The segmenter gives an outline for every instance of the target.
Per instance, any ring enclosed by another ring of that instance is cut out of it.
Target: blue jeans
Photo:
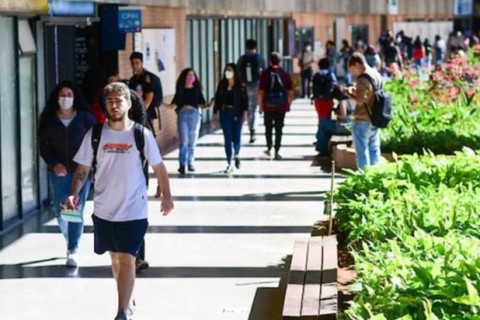
[[[365,167],[374,165],[378,163],[380,159],[380,134],[379,129],[373,126],[370,122],[353,120],[352,125],[352,136],[356,154],[356,160],[358,169],[363,170]]]
[[[259,83],[254,83],[252,84],[248,84],[247,86],[248,104],[249,105],[248,110],[248,124],[251,136],[255,135],[255,131],[257,126],[257,98]]]
[[[82,236],[84,226],[83,221],[80,223],[69,222],[64,220],[60,215],[60,204],[66,200],[70,192],[73,176],[73,174],[68,174],[62,177],[57,176],[55,173],[50,171],[49,176],[50,184],[53,195],[53,205],[54,213],[59,225],[59,227],[67,242],[67,250],[74,251],[78,248],[81,236]],[[79,202],[78,202],[80,210],[83,216],[85,204],[91,185],[91,180],[88,178],[79,194]]]
[[[316,135],[317,142],[316,143],[316,150],[319,154],[324,155],[328,155],[329,153],[328,143],[330,139],[335,132],[336,128],[336,122],[330,118],[321,118],[319,120],[318,127]]]
[[[189,108],[191,109],[181,109],[178,114],[177,125],[178,123],[179,137],[180,142],[179,151],[179,162],[180,166],[185,166],[188,162],[188,165],[194,165],[195,157],[195,151],[196,143],[198,138],[200,127],[201,115],[199,109]]]
[[[234,153],[235,157],[239,154],[241,147],[241,138],[243,123],[243,118],[237,119],[235,117],[233,108],[225,108],[223,112],[220,115],[220,123],[223,131],[225,146],[225,150],[228,164],[230,164]]]

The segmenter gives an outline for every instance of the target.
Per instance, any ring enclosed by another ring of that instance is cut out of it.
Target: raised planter
[[[355,157],[355,151],[353,147],[349,147],[345,144],[340,144],[333,147],[332,152],[332,158],[335,162],[337,170],[347,169],[358,170]],[[389,162],[394,162],[395,160],[393,153],[382,153],[382,157]]]

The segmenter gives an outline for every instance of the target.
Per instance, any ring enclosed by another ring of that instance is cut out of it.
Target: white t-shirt
[[[97,167],[94,186],[94,214],[100,218],[110,221],[126,221],[144,219],[148,217],[148,201],[146,184],[139,153],[135,143],[133,122],[132,125],[124,130],[113,130],[105,123],[103,127],[97,155]],[[145,144],[144,153],[150,165],[155,166],[163,161],[152,132],[145,128],[144,132]],[[85,136],[82,143],[73,160],[81,165],[92,166],[93,156],[93,150],[91,140],[92,130],[89,130]]]

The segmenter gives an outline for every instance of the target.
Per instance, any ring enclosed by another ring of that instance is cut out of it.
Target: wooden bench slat
[[[337,318],[338,300],[337,272],[338,268],[338,264],[337,241],[336,236],[329,236],[323,238],[323,253],[322,274],[320,303],[319,314],[319,319],[326,320],[335,319]]]
[[[338,287],[336,282],[332,283],[325,283],[321,285],[321,296],[319,314],[319,319],[324,320],[337,319],[338,303]]]
[[[304,293],[303,298],[301,315],[303,320],[305,317],[318,316],[318,311],[320,307],[320,292],[322,260],[322,237],[311,237],[309,241],[307,263],[307,267],[305,279]]]
[[[297,238],[295,241],[288,281],[285,297],[282,315],[284,320],[291,319],[299,319],[301,315],[301,311],[304,288],[305,274],[307,265],[308,245],[308,238]]]

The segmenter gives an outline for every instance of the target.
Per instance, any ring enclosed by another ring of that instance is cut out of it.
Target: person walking
[[[256,141],[257,111],[258,106],[257,99],[260,76],[262,72],[266,67],[265,59],[261,55],[257,53],[257,42],[253,39],[248,39],[245,44],[246,48],[246,53],[240,57],[237,63],[239,76],[242,83],[246,85],[249,105],[248,114],[248,123],[250,134],[250,138],[249,143],[253,143]]]
[[[349,44],[348,40],[344,39],[342,41],[342,47],[340,50],[340,55],[343,63],[344,79],[344,84],[347,86],[351,84],[352,79],[348,66],[348,61],[350,57],[353,53],[354,52],[353,48]]]
[[[228,63],[224,70],[223,77],[218,86],[215,95],[213,114],[214,114],[214,122],[218,122],[218,114],[224,137],[226,157],[227,157],[227,167],[224,172],[229,173],[233,171],[232,158],[234,158],[235,167],[239,170],[241,164],[239,155],[241,147],[241,137],[243,124],[246,120],[249,105],[246,87],[241,82],[236,63]]]
[[[380,129],[371,124],[370,114],[375,100],[375,88],[383,88],[384,84],[382,76],[373,68],[369,66],[363,54],[356,52],[350,58],[348,62],[349,68],[353,75],[357,76],[357,81],[355,85],[347,88],[345,92],[351,99],[355,100],[356,104],[353,116],[352,129],[352,135],[355,148],[357,165],[360,170],[378,163],[380,159]]]
[[[79,222],[68,222],[60,215],[60,206],[68,194],[68,187],[71,183],[77,165],[73,160],[75,154],[88,130],[95,125],[95,119],[89,111],[87,103],[76,86],[72,82],[65,81],[58,84],[49,96],[47,103],[41,115],[38,132],[40,155],[48,167],[48,174],[52,197],[53,210],[60,229],[67,243],[67,254],[66,267],[78,267],[78,249],[84,227],[83,219]],[[91,179],[87,174],[83,187],[78,191],[78,207],[83,218],[85,203],[90,189]]]
[[[421,68],[422,68],[425,56],[425,50],[422,42],[419,36],[417,36],[413,44],[413,57],[415,65],[417,68],[417,70]]]
[[[186,172],[186,167],[188,164],[188,171],[195,172],[195,150],[200,128],[201,118],[201,110],[207,107],[205,98],[203,96],[201,83],[195,71],[191,68],[187,68],[182,71],[177,80],[176,88],[176,92],[170,106],[174,106],[178,117],[177,121],[180,144],[179,149],[179,166],[178,173],[183,176]]]
[[[313,65],[315,61],[314,54],[312,51],[312,47],[310,42],[306,42],[304,48],[301,53],[298,60],[298,65],[301,69],[301,78],[302,98],[310,98],[310,91],[311,91],[310,87],[313,74]]]
[[[129,81],[129,87],[133,90],[143,99],[147,111],[148,127],[156,137],[153,123],[154,119],[158,119],[157,110],[161,105],[163,100],[163,88],[160,79],[153,73],[145,69],[143,65],[143,54],[140,52],[133,52],[130,56],[130,61],[133,74]],[[161,126],[159,119],[159,127]]]
[[[318,118],[318,126],[316,136],[316,151],[318,152],[317,157],[322,157],[329,156],[329,150],[328,143],[331,137],[335,132],[336,122],[330,118],[331,116],[334,105],[333,96],[333,90],[335,85],[337,85],[337,79],[330,69],[330,60],[327,58],[322,58],[319,62],[319,72],[316,73],[313,78],[313,99]]]
[[[135,133],[138,127],[127,115],[131,105],[130,91],[127,85],[117,82],[108,85],[105,89],[107,111],[109,120],[100,129],[101,135],[98,141],[98,151],[96,155],[92,146],[93,130],[89,130],[73,160],[78,164],[75,171],[67,203],[69,207],[76,208],[80,192],[92,168],[95,176],[94,212],[92,216],[94,227],[94,251],[98,254],[109,252],[112,264],[112,272],[117,284],[118,306],[116,320],[130,320],[135,312],[132,297],[135,279],[135,259],[148,227],[148,197],[140,151],[135,148],[136,142]],[[160,212],[167,216],[174,206],[171,196],[167,172],[154,137],[150,130],[140,126],[144,144],[143,153],[154,172],[158,183],[155,198],[162,198]]]
[[[265,135],[267,144],[267,148],[264,153],[270,158],[272,157],[272,148],[273,144],[272,140],[273,128],[275,128],[275,151],[274,160],[280,160],[283,158],[279,153],[281,146],[284,121],[286,113],[290,111],[290,106],[293,100],[294,94],[290,75],[280,67],[281,57],[279,53],[273,52],[270,56],[270,66],[261,74],[258,96],[259,111],[264,114]]]

